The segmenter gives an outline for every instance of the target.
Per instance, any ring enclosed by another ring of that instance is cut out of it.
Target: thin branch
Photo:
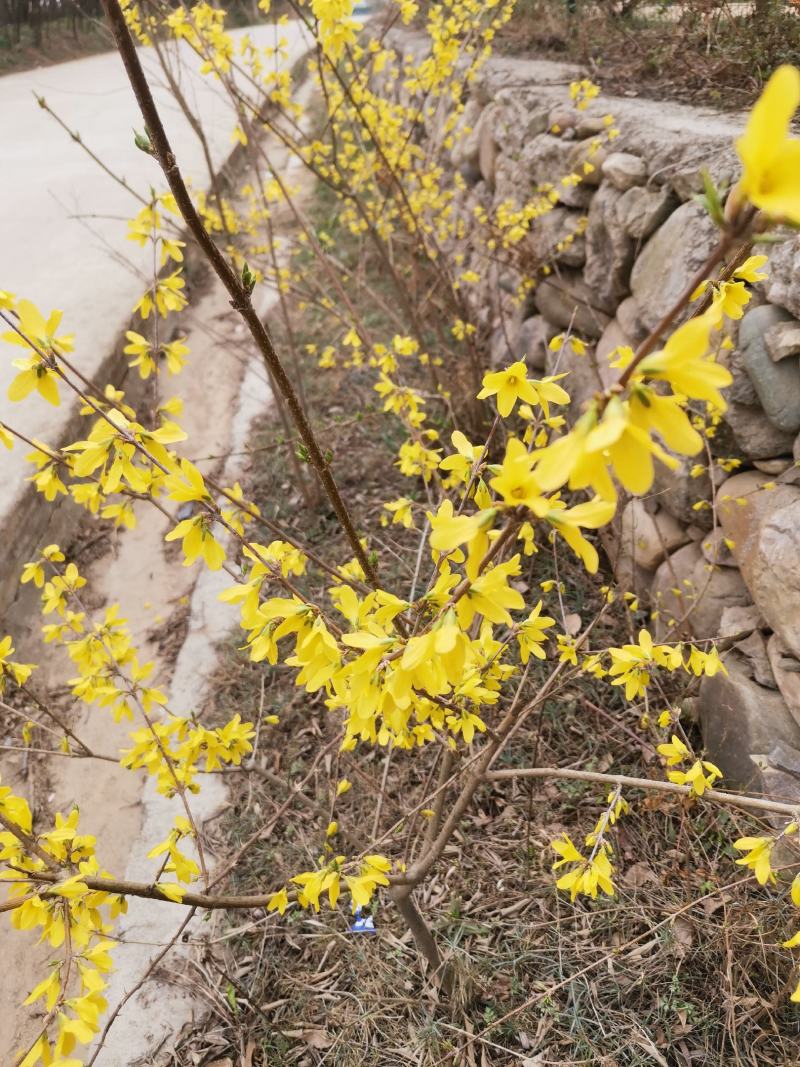
[[[503,781],[518,778],[570,779],[667,793],[684,796],[697,796],[691,787],[670,782],[622,775],[607,774],[568,768],[546,768],[514,768],[488,772],[485,777],[491,781]],[[798,805],[785,803],[742,794],[736,794],[709,788],[704,791],[703,798],[719,803],[744,809],[766,812],[794,817],[798,814]]]
[[[301,403],[277,353],[268,330],[253,307],[251,293],[227,261],[207,231],[192,201],[165,130],[118,0],[102,0],[116,44],[138,103],[153,149],[154,155],[162,170],[182,216],[190,232],[230,296],[232,306],[244,320],[288,407],[292,418],[306,448],[311,463],[349,540],[352,549],[370,583],[377,587],[377,576],[362,545],[329,466],[303,410]]]

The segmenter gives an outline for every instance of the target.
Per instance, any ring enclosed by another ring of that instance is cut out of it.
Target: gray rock
[[[800,488],[779,483],[774,489],[761,489],[769,478],[753,470],[732,476],[725,484],[718,498],[718,512],[724,533],[733,543],[733,552],[753,600],[766,621],[793,655],[800,656],[800,513]]]
[[[568,207],[580,209],[584,211],[588,209],[591,204],[595,191],[594,187],[582,182],[576,185],[566,184],[557,180],[556,185],[559,203]]]
[[[677,199],[668,187],[633,187],[624,192],[617,206],[617,220],[622,229],[631,237],[637,240],[643,240],[649,237],[668,217],[678,205]]]
[[[457,169],[459,173],[463,178],[468,187],[473,187],[479,183],[482,179],[481,171],[476,163],[465,163],[459,165]]]
[[[709,499],[711,494],[711,485],[709,477],[705,472],[697,478],[692,478],[690,472],[695,463],[694,458],[678,457],[678,466],[673,470],[658,461],[654,464],[655,475],[652,493],[658,497],[660,505],[681,522],[687,525],[696,525],[705,530],[711,527],[712,521],[709,510],[695,511],[693,506],[696,502]]]
[[[655,634],[660,641],[669,635],[673,638],[702,639],[718,637],[723,612],[726,608],[746,606],[752,600],[738,570],[731,568],[716,568],[707,563],[698,544],[693,541],[679,549],[662,562],[656,571],[651,589],[651,601]]]
[[[756,470],[774,477],[785,474],[794,464],[792,457],[778,457],[773,459],[759,460],[754,460],[753,465]]]
[[[498,108],[496,104],[491,104],[484,109],[480,117],[478,129],[478,164],[481,174],[489,189],[493,190],[495,186],[496,165],[499,152],[498,145],[495,139],[495,128],[496,116]]]
[[[731,550],[725,542],[725,535],[718,526],[704,535],[700,542],[701,550],[705,559],[710,563],[720,566],[738,566]]]
[[[526,319],[521,325],[517,341],[519,358],[524,358],[528,366],[533,369],[541,371],[545,369],[548,343],[558,330],[550,326],[540,314]]]
[[[768,689],[778,689],[768,655],[766,642],[760,631],[756,629],[745,638],[737,642],[733,647],[745,656],[748,662],[748,667],[754,681]]]
[[[619,226],[616,214],[617,205],[624,195],[609,184],[604,184],[595,195],[589,211],[586,235],[586,261],[584,269],[584,279],[594,295],[594,302],[609,313],[613,313],[622,299],[629,291],[631,269],[634,257],[634,242]]]
[[[582,140],[575,143],[570,158],[571,171],[581,176],[582,183],[591,186],[598,187],[602,180],[602,166],[606,158],[606,151],[598,145],[593,137],[588,140]]]
[[[641,311],[642,320],[648,329],[652,329],[673,305],[685,288],[687,283],[703,263],[718,240],[717,230],[705,211],[696,203],[684,203],[673,213],[649,240],[634,264],[631,279],[632,292]]]
[[[454,167],[459,168],[470,165],[477,166],[479,146],[479,122],[482,109],[474,98],[467,102],[454,130],[454,144],[450,154],[451,161]]]
[[[562,104],[558,104],[549,112],[549,129],[556,127],[558,131],[562,133],[567,130],[573,130],[577,127],[578,121],[578,115],[576,111]]]
[[[780,692],[762,686],[752,679],[745,658],[733,651],[725,658],[727,675],[720,672],[711,678],[703,677],[699,694],[700,721],[708,756],[723,771],[725,787],[762,792],[763,782],[757,757],[766,757],[778,740],[794,748],[800,748],[800,726],[794,721]]]
[[[507,88],[499,91],[495,98],[497,109],[495,115],[495,140],[505,153],[517,154],[525,144],[547,131],[549,124],[549,107],[538,104],[535,94],[528,93],[515,88]]]
[[[792,237],[777,245],[771,253],[766,267],[769,277],[764,284],[767,299],[772,303],[779,305],[793,314],[796,318],[800,317],[800,238]]]
[[[649,596],[649,591],[652,580],[652,571],[644,568],[636,562],[631,552],[630,538],[623,535],[621,516],[618,512],[610,524],[599,531],[599,537],[617,583],[620,590],[630,593],[647,603]]]
[[[733,378],[732,384],[724,390],[724,395],[727,401],[755,408],[759,403],[758,395],[746,368],[742,352],[737,348],[728,353],[725,362]]]
[[[800,725],[800,661],[782,644],[778,635],[772,634],[767,643],[767,652],[774,679],[795,721]]]
[[[520,167],[520,186],[527,190],[531,183],[536,185],[540,184],[551,183],[557,187],[561,178],[572,172],[571,161],[575,145],[550,134],[544,134],[534,138],[522,148],[519,159]]]
[[[552,263],[575,268],[580,267],[584,264],[586,256],[586,243],[584,234],[575,232],[580,228],[580,220],[586,218],[579,212],[556,206],[533,221],[524,240],[525,250],[529,251],[536,263]],[[557,246],[569,238],[561,251]]]
[[[723,419],[732,432],[736,443],[744,456],[753,459],[769,458],[786,454],[791,451],[794,438],[792,434],[780,430],[771,423],[761,407],[729,402]]]
[[[763,627],[764,623],[758,608],[754,605],[749,605],[742,607],[733,606],[726,608],[723,612],[720,623],[719,635],[720,639],[736,637],[741,638],[756,629]]]
[[[579,356],[574,353],[570,344],[566,344],[557,352],[547,349],[545,370],[547,374],[565,373],[566,377],[561,383],[571,397],[571,403],[565,414],[570,426],[574,423],[596,393],[606,388],[608,381],[603,377],[602,370],[597,363],[595,351],[592,347],[588,347],[584,355]]]
[[[800,322],[793,320],[775,323],[766,330],[764,337],[766,347],[771,359],[775,362],[794,356],[800,355]]]
[[[519,335],[520,327],[519,323],[510,320],[498,324],[492,332],[490,344],[490,363],[493,368],[503,367],[520,358],[519,342]]]
[[[797,359],[784,359],[777,363],[773,361],[767,349],[765,334],[771,327],[791,320],[787,312],[778,306],[765,305],[748,311],[740,323],[739,342],[743,362],[767,417],[775,427],[788,433],[796,433],[800,428],[800,364]]]
[[[583,113],[579,113],[576,128],[578,138],[587,138],[594,137],[608,129],[604,116]]]
[[[537,309],[548,321],[562,331],[572,327],[573,331],[582,336],[594,339],[599,338],[610,320],[609,316],[595,304],[593,294],[579,274],[563,270],[559,275],[552,275],[540,283],[536,288],[534,298]]]
[[[603,177],[607,179],[617,189],[623,192],[635,186],[643,186],[647,178],[647,163],[639,157],[625,152],[613,152],[606,156],[601,168]]]
[[[661,510],[651,514],[641,498],[632,498],[625,506],[621,514],[620,529],[621,548],[635,561],[636,565],[648,571],[654,571],[665,556],[687,542],[688,538],[682,526],[668,512]]]
[[[641,309],[633,296],[623,300],[618,307],[616,317],[624,334],[630,338],[634,347],[647,335],[648,331],[642,320]]]
[[[609,360],[613,352],[618,348],[626,346],[631,347],[631,342],[622,329],[616,317],[606,327],[597,345],[596,356],[599,366],[608,366]],[[622,371],[610,369],[618,376]]]

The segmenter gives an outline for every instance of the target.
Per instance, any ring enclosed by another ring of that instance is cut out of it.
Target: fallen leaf
[[[624,870],[623,877],[625,884],[633,888],[637,888],[649,884],[658,884],[658,878],[648,864],[644,862],[639,862],[631,865]]]
[[[575,636],[582,630],[582,620],[580,615],[576,613],[570,613],[565,616],[564,621],[565,632],[570,636]]]
[[[694,940],[694,927],[690,920],[683,916],[677,916],[674,921],[672,927],[673,936],[677,953],[681,958],[685,957],[693,946]]]
[[[324,1050],[330,1047],[334,1042],[335,1038],[325,1030],[319,1029],[309,1029],[302,1032],[302,1039],[309,1046],[318,1050]]]

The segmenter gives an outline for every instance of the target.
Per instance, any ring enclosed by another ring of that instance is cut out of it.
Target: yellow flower
[[[707,788],[712,788],[716,780],[722,777],[722,773],[716,765],[708,761],[696,760],[688,771],[673,770],[668,772],[669,781],[681,785],[689,785],[693,794],[697,796],[702,796]]]
[[[768,257],[764,255],[749,256],[742,265],[734,271],[733,277],[752,284],[764,280],[769,276],[765,273],[761,272],[761,268],[767,263]]]
[[[771,853],[775,843],[772,837],[766,836],[762,837],[747,837],[741,838],[734,842],[733,847],[748,854],[735,861],[737,865],[743,865],[752,869],[759,884],[764,886],[768,881],[773,883],[777,880],[770,866]]]
[[[526,664],[531,654],[540,659],[545,659],[543,644],[547,639],[546,630],[554,625],[555,621],[552,617],[541,615],[542,602],[541,599],[526,620],[517,626],[517,639],[519,644],[521,661]]]
[[[783,65],[774,72],[753,109],[744,134],[737,142],[737,150],[743,165],[743,174],[732,195],[741,197],[774,217],[800,224],[800,141],[788,137],[791,120],[800,102],[800,72],[792,66]]]
[[[665,756],[669,767],[674,766],[691,756],[691,752],[681,739],[673,734],[670,743],[665,743],[657,746],[657,750],[661,755]]]
[[[166,542],[182,538],[182,549],[185,557],[183,566],[191,566],[201,555],[210,570],[219,570],[225,559],[225,551],[212,534],[210,529],[212,520],[204,513],[191,518],[185,519],[177,524],[165,537]]]
[[[456,610],[462,629],[466,630],[476,614],[481,614],[493,623],[511,625],[512,620],[508,610],[521,610],[525,605],[523,595],[508,585],[509,578],[516,577],[520,574],[520,556],[516,555],[509,560],[486,571],[472,583],[466,593],[457,603]]]
[[[716,287],[713,298],[712,306],[717,315],[717,326],[722,323],[723,316],[736,320],[742,319],[744,313],[744,309],[750,301],[751,295],[743,280],[722,282]]]
[[[477,539],[488,546],[488,529],[495,514],[493,509],[468,515],[454,515],[452,500],[445,499],[434,516],[432,512],[427,513],[431,528],[429,543],[433,549],[448,553],[468,541],[471,545]]]
[[[582,535],[581,528],[597,529],[607,524],[611,519],[615,510],[615,502],[596,498],[576,505],[570,508],[563,507],[563,501],[550,500],[551,508],[545,517],[581,560],[589,573],[596,573],[599,563],[598,550]]]
[[[638,373],[646,377],[667,381],[675,391],[688,397],[706,401],[722,412],[726,409],[726,404],[718,390],[731,384],[732,376],[726,368],[716,362],[709,352],[711,330],[718,322],[718,311],[713,306],[701,316],[694,317],[675,330],[668,340],[663,349],[646,356],[637,369]]]
[[[478,399],[485,399],[496,394],[498,411],[503,419],[509,416],[518,400],[533,404],[538,402],[538,394],[532,382],[527,379],[527,369],[524,361],[517,361],[504,370],[485,374],[483,380],[483,387],[478,394]]]
[[[267,911],[273,911],[277,910],[282,917],[289,903],[287,889],[283,888],[272,894],[267,904]]]
[[[25,348],[33,347],[29,342],[45,352],[73,351],[73,335],[55,336],[63,314],[60,310],[52,311],[46,321],[34,303],[27,300],[20,300],[16,308],[19,320],[19,330],[30,341],[27,341],[15,331],[7,331],[3,336],[4,340]]]
[[[587,349],[586,345],[581,339],[571,335],[568,339],[562,334],[558,334],[551,339],[548,346],[551,351],[558,352],[562,349],[566,340],[568,340],[574,354],[578,356],[585,356]]]
[[[415,526],[412,509],[413,501],[405,497],[401,497],[383,505],[384,510],[392,517],[381,515],[381,525],[388,525],[389,521],[393,524],[399,524],[408,529]]]
[[[444,458],[439,465],[440,469],[450,473],[444,487],[448,487],[468,482],[474,466],[479,460],[482,450],[471,444],[464,434],[456,429],[451,436],[451,441],[457,452]]]
[[[512,507],[523,505],[540,517],[545,514],[549,506],[548,502],[541,494],[541,490],[536,478],[532,471],[533,459],[520,438],[512,438],[508,441],[505,458],[499,472],[489,483],[493,490],[502,497],[504,503]]]
[[[669,663],[668,646],[654,646],[650,633],[643,628],[639,634],[639,642],[609,649],[612,663],[608,673],[614,678],[611,685],[625,685],[625,698],[630,701],[643,695],[650,681],[650,671],[653,666],[665,666]]]

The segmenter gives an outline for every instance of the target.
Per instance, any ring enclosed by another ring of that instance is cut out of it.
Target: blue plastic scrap
[[[362,933],[373,934],[377,933],[372,915],[362,916],[362,908],[359,906],[356,910],[354,920],[350,927],[350,931],[356,933]]]

